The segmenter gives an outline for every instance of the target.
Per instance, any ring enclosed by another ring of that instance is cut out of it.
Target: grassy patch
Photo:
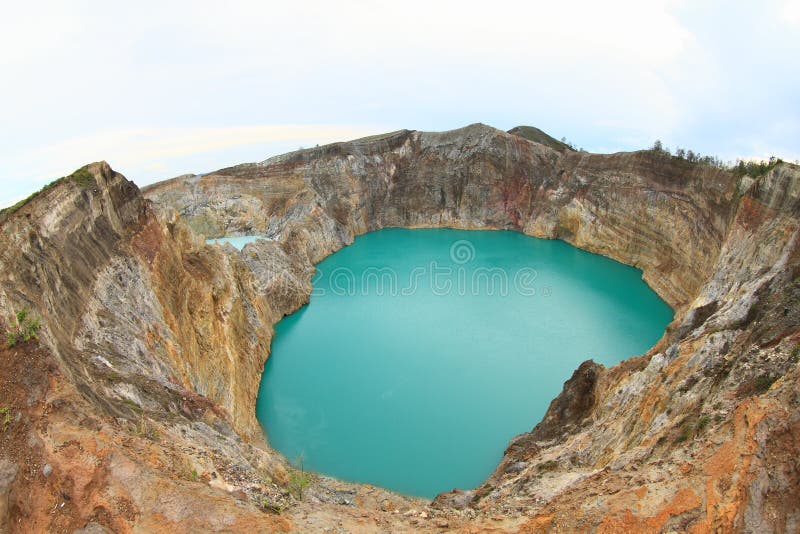
[[[69,180],[83,188],[96,185],[95,177],[88,171],[88,165],[78,169],[70,175],[57,179],[49,183],[37,191],[10,207],[0,210],[0,217],[7,217],[12,215],[31,201],[38,196],[65,181]]]
[[[176,466],[176,470],[180,478],[193,482],[197,482],[199,480],[199,476],[197,471],[189,457],[182,457],[178,462],[179,465]]]
[[[137,423],[131,423],[131,432],[135,435],[149,440],[154,442],[158,442],[160,438],[159,432],[156,426],[142,415]],[[134,405],[138,407],[139,406],[131,401],[127,401]]]
[[[0,216],[8,217],[26,205],[36,197],[54,187],[63,181],[65,178],[60,178],[52,182],[51,182],[29,196],[10,207],[0,210]]]
[[[6,333],[7,345],[9,348],[14,346],[21,342],[26,342],[37,338],[37,334],[41,326],[41,322],[39,318],[31,317],[26,309],[18,310],[15,318],[16,322]]]
[[[82,187],[87,187],[97,185],[94,177],[88,170],[88,166],[84,166],[77,170],[68,177],[72,181]]]

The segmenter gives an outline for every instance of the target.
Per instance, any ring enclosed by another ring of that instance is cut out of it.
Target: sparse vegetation
[[[742,398],[755,395],[760,395],[768,391],[773,384],[779,379],[781,375],[769,372],[764,372],[759,375],[743,382],[739,387],[736,392],[737,397]]]
[[[800,359],[800,345],[796,345],[793,349],[791,353],[789,358],[792,363],[797,363]]]
[[[508,131],[511,133],[554,149],[563,152],[567,150],[575,151],[576,150],[573,144],[569,142],[563,136],[560,141],[554,138],[537,128],[529,126],[519,126]]]
[[[199,476],[197,471],[189,457],[182,457],[177,466],[176,467],[176,471],[178,472],[178,476],[183,479],[188,481],[195,482],[199,480]]]
[[[711,420],[709,416],[707,415],[702,415],[698,420],[695,427],[697,432],[701,432],[707,427]]]
[[[78,169],[71,174],[67,176],[59,178],[49,183],[37,191],[10,207],[0,210],[0,217],[7,217],[13,214],[26,205],[33,199],[43,193],[53,188],[59,184],[67,180],[71,180],[80,187],[88,187],[96,184],[94,176],[88,170],[88,165]]]
[[[541,463],[537,465],[537,470],[541,472],[550,471],[555,470],[559,465],[557,461],[553,460],[549,460]]]
[[[160,439],[160,435],[156,426],[142,415],[141,414],[138,423],[132,423],[132,433],[137,436],[156,442]],[[131,401],[127,401],[137,406],[136,404]]]
[[[277,503],[267,497],[263,497],[259,503],[260,508],[264,511],[276,514],[281,514],[286,508],[286,504]]]
[[[0,216],[10,216],[28,203],[34,198],[59,184],[64,178],[60,178],[46,185],[36,192],[33,193],[24,199],[9,207],[4,209],[0,210]]]
[[[753,177],[759,177],[765,175],[782,161],[782,160],[773,156],[767,161],[746,161],[738,160],[731,170],[735,175],[740,177],[746,175]]]
[[[264,468],[259,469],[259,473],[264,484],[268,485],[273,483],[273,479],[269,470],[267,467],[262,467]]]
[[[707,415],[702,415],[693,423],[689,420],[684,420],[680,427],[680,431],[678,435],[675,439],[675,443],[681,443],[694,438],[696,436],[704,431],[711,422],[711,417]]]
[[[681,393],[685,393],[692,389],[698,382],[699,380],[697,376],[692,375],[688,377],[680,387],[679,390]]]
[[[728,171],[739,177],[747,175],[753,177],[758,177],[763,176],[784,160],[773,156],[766,161],[762,160],[758,161],[753,160],[747,161],[739,159],[734,162],[730,161],[726,162],[716,156],[702,155],[689,149],[677,147],[673,155],[669,148],[665,147],[660,140],[656,140],[649,150],[661,156],[679,159],[694,164],[704,165],[713,167]]]
[[[675,439],[676,443],[681,443],[686,441],[690,439],[694,436],[694,428],[689,421],[684,421],[681,426],[679,436]]]
[[[82,187],[88,187],[96,184],[95,179],[93,175],[89,172],[87,166],[84,166],[77,170],[71,175],[68,178],[78,185]]]
[[[142,407],[136,402],[130,399],[126,398],[122,398],[121,401],[124,405],[131,409],[135,414],[139,414],[140,420],[142,416]],[[132,433],[139,435],[138,429],[139,425],[135,422],[131,422],[132,428]]]
[[[756,393],[760,394],[766,392],[779,377],[777,375],[767,374],[762,374],[755,378],[754,384],[754,388]]]
[[[15,325],[6,331],[7,344],[8,348],[13,347],[19,343],[29,341],[37,338],[37,333],[41,327],[41,323],[40,319],[29,316],[29,312],[25,309],[20,309],[15,316]]]
[[[310,483],[312,479],[311,474],[306,472],[304,469],[304,464],[301,456],[298,460],[299,468],[291,470],[289,475],[288,490],[292,494],[299,500],[303,501],[303,494],[304,490]]]
[[[7,430],[11,422],[11,411],[10,407],[6,406],[0,408],[0,428],[4,432]]]

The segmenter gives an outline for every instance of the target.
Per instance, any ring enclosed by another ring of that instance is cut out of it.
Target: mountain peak
[[[560,152],[574,151],[576,150],[563,141],[559,141],[538,128],[531,126],[526,126],[522,125],[513,128],[507,132],[509,133],[552,148]]]

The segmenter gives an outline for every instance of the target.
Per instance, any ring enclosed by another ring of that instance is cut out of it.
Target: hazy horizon
[[[625,0],[604,2],[497,2],[489,6],[475,2],[340,3],[304,2],[282,5],[240,1],[224,6],[211,2],[142,3],[122,6],[90,1],[67,5],[57,2],[8,5],[0,29],[3,106],[0,110],[0,207],[8,205],[90,161],[105,160],[140,186],[186,173],[201,173],[306,147],[402,129],[444,131],[479,122],[504,130],[528,124],[594,153],[646,149],[658,138],[671,150],[678,146],[729,160],[777,156],[791,162],[800,158],[800,72],[792,67],[800,51],[800,0],[773,0],[756,5],[745,2],[662,0],[645,3]]]

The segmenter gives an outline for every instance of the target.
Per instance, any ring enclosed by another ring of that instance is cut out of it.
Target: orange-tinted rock
[[[0,215],[0,309],[7,324],[21,307],[43,319],[40,342],[2,350],[0,409],[9,405],[14,420],[0,438],[0,523],[15,532],[72,531],[92,523],[112,531],[320,531],[330,526],[359,531],[438,531],[443,523],[457,532],[646,532],[793,531],[800,525],[800,376],[797,347],[800,342],[800,169],[783,163],[761,178],[737,180],[727,172],[648,152],[598,155],[551,148],[481,125],[443,133],[401,132],[298,152],[197,177],[183,177],[146,188],[156,210],[133,185],[103,162],[88,166],[93,182],[64,179],[12,214]],[[513,441],[496,471],[476,490],[442,495],[436,507],[377,488],[316,479],[302,504],[288,494],[289,467],[264,441],[254,415],[254,404],[275,321],[308,301],[313,264],[365,232],[385,226],[507,228],[542,237],[557,238],[642,268],[645,280],[677,310],[675,320],[654,350],[608,369],[588,363],[581,366],[539,425]],[[270,233],[278,240],[251,244],[241,253],[229,247],[207,247],[195,230],[212,237],[224,233]],[[352,492],[352,506],[337,504],[337,490]]]

